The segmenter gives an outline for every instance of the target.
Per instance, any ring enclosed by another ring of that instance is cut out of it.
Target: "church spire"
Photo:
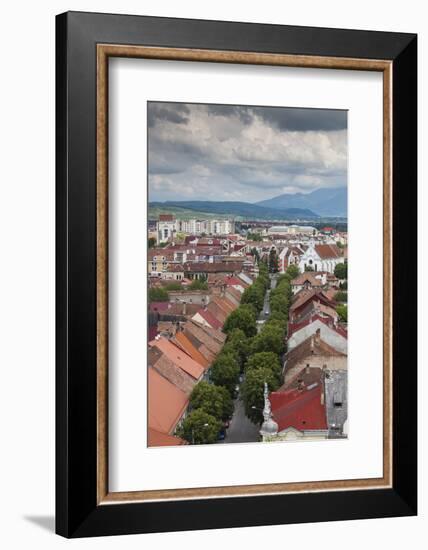
[[[271,408],[271,404],[269,398],[268,385],[265,381],[264,386],[264,404],[263,413],[264,421],[261,427],[260,432],[263,438],[266,436],[275,436],[278,432],[278,424],[273,420],[272,415]]]

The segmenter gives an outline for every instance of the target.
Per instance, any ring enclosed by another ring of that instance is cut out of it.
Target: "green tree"
[[[262,241],[262,237],[260,233],[254,232],[248,232],[246,238],[251,241],[255,241],[259,242]]]
[[[226,420],[231,417],[233,410],[233,402],[229,392],[225,387],[215,385],[201,380],[194,388],[190,397],[190,404],[193,409],[200,409],[220,420]]]
[[[274,312],[280,312],[284,314],[284,315],[288,315],[289,301],[285,295],[277,294],[276,295],[270,297],[270,303],[271,311]]]
[[[235,329],[241,329],[248,338],[255,335],[257,331],[256,324],[256,317],[254,309],[251,305],[247,304],[239,307],[228,316],[224,324],[223,328],[223,332],[228,334]]]
[[[165,289],[161,288],[153,288],[149,289],[149,301],[152,302],[165,302],[169,301],[169,297],[168,293]]]
[[[286,314],[280,311],[277,310],[272,312],[271,313],[268,320],[265,324],[265,326],[273,322],[274,322],[278,321],[281,325],[284,331],[286,329],[288,321],[288,318]]]
[[[255,257],[257,262],[259,262],[260,258],[260,256],[258,250],[254,247],[253,247],[250,252],[252,256],[254,256]]]
[[[194,279],[190,285],[189,284],[189,289],[192,290],[208,290],[208,285],[206,281],[204,280]]]
[[[300,273],[300,270],[298,266],[293,264],[292,264],[287,267],[286,274],[292,279],[296,278]]]
[[[210,378],[212,382],[218,386],[224,386],[230,394],[233,394],[236,385],[238,381],[240,370],[238,361],[236,355],[229,353],[220,353],[214,362],[210,370]]]
[[[192,444],[205,444],[214,443],[217,441],[219,432],[222,426],[222,422],[202,409],[196,409],[191,412],[184,420],[180,428],[176,430],[177,435]]]
[[[262,276],[267,277],[268,275],[268,267],[267,262],[265,257],[264,257],[259,266],[259,277]]]
[[[314,268],[313,267],[309,265],[305,265],[305,272],[313,272],[314,270]]]
[[[281,380],[282,372],[280,360],[277,354],[273,352],[269,351],[267,352],[263,352],[255,353],[250,356],[245,366],[245,370],[247,374],[251,370],[259,369],[264,368],[268,368],[275,376],[278,382],[282,381]]]
[[[338,313],[340,321],[347,323],[348,319],[348,310],[347,305],[340,305],[336,307],[336,312]]]
[[[241,300],[241,304],[249,304],[253,305],[258,312],[262,309],[264,301],[264,296],[265,292],[263,283],[257,284],[255,283],[250,286],[246,288],[242,295]]]
[[[347,263],[340,263],[335,266],[334,275],[339,279],[347,279]]]
[[[152,248],[154,247],[156,243],[156,239],[154,237],[150,237],[149,239],[148,237],[148,248]]]
[[[182,288],[181,284],[179,282],[173,281],[168,283],[163,287],[168,291],[180,291]]]
[[[226,343],[223,348],[224,351],[232,350],[237,354],[241,368],[246,361],[249,354],[250,344],[249,340],[241,329],[233,329],[228,335]]]
[[[253,338],[251,349],[252,353],[267,352],[272,352],[275,354],[279,355],[284,352],[285,347],[284,336],[284,330],[277,324],[271,323],[266,326],[264,326],[261,332]]]
[[[339,291],[335,294],[334,299],[337,302],[347,302],[347,292],[341,291]]]
[[[262,416],[262,412],[264,404],[264,382],[268,384],[269,391],[274,391],[279,388],[279,383],[273,371],[267,367],[262,367],[248,370],[244,381],[241,386],[241,397],[244,404],[246,416],[255,424],[260,424],[263,418]]]
[[[268,268],[270,273],[276,273],[279,271],[278,262],[278,256],[275,249],[273,247],[270,251],[269,255]]]

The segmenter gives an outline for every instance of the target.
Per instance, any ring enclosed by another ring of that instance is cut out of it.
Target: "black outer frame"
[[[417,511],[417,375],[416,296],[410,301],[400,289],[415,288],[417,242],[417,35],[411,34],[301,27],[73,12],[57,15],[56,27],[56,304],[56,533],[66,537],[76,537],[342,520],[416,515]],[[173,501],[97,505],[96,360],[96,43],[157,46],[388,60],[393,61],[393,461],[393,488]]]

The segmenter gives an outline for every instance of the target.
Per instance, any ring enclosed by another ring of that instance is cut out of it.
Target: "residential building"
[[[347,332],[339,324],[334,324],[330,319],[316,315],[311,318],[307,318],[303,321],[299,323],[288,323],[287,347],[289,351],[293,349],[313,335],[318,336],[330,346],[346,355],[348,346],[347,337]]]
[[[286,353],[283,369],[284,377],[284,382],[283,386],[285,389],[288,385],[303,368],[308,367],[326,368],[330,370],[347,370],[347,355],[326,343],[321,337],[319,332],[308,338]]]
[[[327,420],[330,438],[340,438],[345,436],[344,429],[348,417],[347,380],[348,377],[347,370],[326,370],[324,374],[325,400],[327,415]]]
[[[176,220],[172,214],[160,214],[159,219],[156,226],[157,236],[157,243],[164,243],[172,240],[176,231]]]
[[[148,428],[167,435],[173,435],[179,423],[185,415],[188,404],[188,396],[177,387],[156,371],[153,367],[149,366],[148,369]]]
[[[308,386],[283,391],[273,392],[268,396],[265,388],[264,420],[260,431],[263,441],[272,441],[295,440],[299,439],[312,440],[326,439],[328,435],[328,429],[322,384],[315,382]]]

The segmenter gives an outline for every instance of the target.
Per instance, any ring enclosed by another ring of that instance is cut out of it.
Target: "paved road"
[[[230,426],[226,432],[226,437],[223,443],[234,443],[255,442],[260,441],[259,427],[254,424],[246,417],[243,402],[239,399],[234,400],[234,414]],[[258,331],[260,331],[263,325],[269,317],[271,312],[269,298],[270,300],[270,290],[268,289],[265,294],[264,305],[258,319],[257,326]],[[275,289],[277,281],[275,275],[270,275],[271,283],[271,289]]]
[[[237,399],[233,402],[235,407],[233,417],[229,428],[227,429],[226,434],[225,443],[234,443],[255,442],[260,441],[259,431],[259,427],[252,423],[245,415],[244,406],[241,400]]]
[[[271,313],[270,302],[270,289],[268,289],[265,294],[264,303],[263,308],[259,315],[258,322],[258,331],[259,333],[264,323],[269,317]],[[271,285],[271,289],[275,289],[277,281],[276,275],[270,275]]]

